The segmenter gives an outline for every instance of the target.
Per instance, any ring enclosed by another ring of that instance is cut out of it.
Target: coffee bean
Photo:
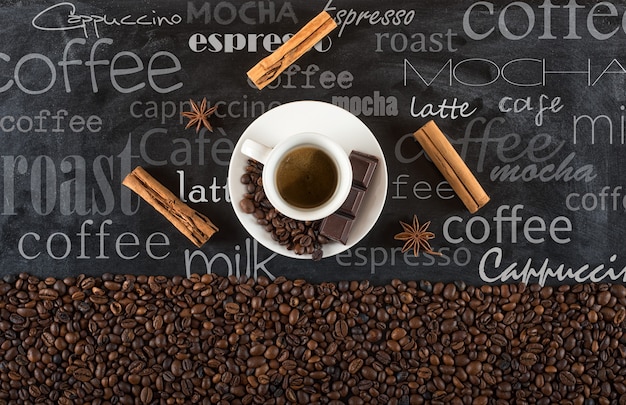
[[[289,312],[288,319],[288,323],[291,325],[295,325],[298,321],[300,318],[300,313],[298,309],[294,308]]]
[[[612,296],[611,295],[610,291],[602,291],[598,293],[596,300],[597,304],[602,306],[607,305],[610,301]]]
[[[399,340],[406,336],[408,334],[407,333],[406,329],[402,328],[395,328],[391,333],[390,337],[391,337],[392,340]]]
[[[182,378],[181,385],[182,394],[186,396],[187,397],[191,397],[193,394],[194,390],[194,386],[193,382],[189,379]]]
[[[0,402],[41,403],[129,403],[132,396],[140,403],[203,403],[274,403],[484,403],[493,397],[495,402],[574,403],[574,395],[592,395],[594,403],[620,403],[626,390],[621,371],[626,365],[626,344],[622,329],[626,312],[623,306],[626,288],[599,284],[551,287],[505,285],[476,287],[466,285],[394,280],[387,286],[373,285],[368,280],[317,284],[280,277],[272,281],[262,276],[256,281],[210,275],[168,278],[161,276],[128,276],[105,274],[101,277],[68,277],[62,281],[49,277],[44,280],[24,275],[0,283],[0,373],[7,380],[0,384]],[[307,225],[279,218],[275,212],[264,211],[266,220],[280,225],[287,244],[314,245],[315,236]]]
[[[402,349],[401,345],[396,341],[392,340],[388,340],[390,341],[387,341],[387,348],[393,352],[399,353]]]
[[[140,394],[140,400],[142,404],[148,404],[152,403],[154,394],[151,388],[147,386],[146,386],[141,389]]]
[[[447,283],[443,289],[443,297],[447,300],[451,300],[451,301],[455,300],[458,296],[457,288],[455,284],[453,283],[449,283],[448,285]]]
[[[73,372],[73,376],[78,380],[84,382],[91,380],[92,376],[92,372],[87,368],[78,368]]]
[[[125,329],[130,329],[134,328],[137,324],[137,322],[135,319],[127,318],[129,319],[124,319],[120,322],[120,326]]]
[[[626,319],[626,309],[624,308],[620,308],[615,314],[615,315],[613,318],[613,322],[616,324],[622,324]]]
[[[34,398],[38,398],[41,394],[42,395],[40,388],[36,385],[30,385],[28,388],[29,395]]]
[[[318,233],[321,221],[297,221],[278,213],[268,200],[263,189],[262,176],[263,165],[250,159],[245,169],[246,173],[241,178],[241,182],[246,185],[246,193],[240,201],[240,208],[246,213],[254,215],[259,225],[264,226],[266,231],[271,234],[272,239],[298,255],[311,254],[311,258],[316,261],[320,260],[323,256],[321,246],[329,241]]]
[[[23,325],[26,321],[26,319],[22,316],[16,313],[11,313],[9,317],[9,321],[14,325]]]
[[[378,361],[385,366],[390,364],[391,362],[391,357],[390,353],[383,351],[378,351],[375,355],[376,360]]]
[[[376,380],[378,374],[376,370],[369,366],[365,366],[361,369],[361,373],[363,377],[367,380]]]
[[[248,198],[243,198],[245,199],[240,200],[240,207],[242,211],[248,214],[251,214],[255,212],[256,208],[253,200]]]
[[[110,305],[110,310],[113,315],[118,316],[123,312],[123,308],[121,304],[118,302],[111,302]]]
[[[44,343],[47,347],[50,347],[54,346],[55,338],[52,334],[46,331],[42,333],[42,339]]]
[[[39,297],[44,300],[55,300],[58,298],[59,294],[57,291],[51,288],[44,288],[40,290],[39,291]]]
[[[360,370],[364,363],[363,359],[359,358],[355,358],[357,359],[352,360],[348,366],[348,370],[350,374],[355,374]]]
[[[471,361],[466,367],[465,369],[468,375],[473,376],[479,375],[482,371],[482,363],[479,361]]]
[[[430,368],[426,367],[420,367],[417,371],[417,376],[425,380],[429,380],[432,376],[432,371]]]
[[[337,337],[341,339],[342,338],[346,337],[348,333],[348,326],[346,321],[342,319],[335,323],[335,332]]]
[[[239,304],[232,302],[228,302],[230,303],[226,303],[224,306],[225,311],[230,314],[236,314],[240,311],[240,307]]]
[[[108,299],[106,296],[100,295],[90,295],[88,300],[97,305],[102,305],[108,303]]]
[[[572,373],[568,371],[563,371],[561,372],[560,372],[558,377],[560,382],[564,385],[567,386],[574,386],[576,383],[576,379]]]
[[[441,324],[440,329],[442,333],[446,334],[450,334],[458,330],[458,324],[456,320],[457,319],[445,319]]]
[[[91,277],[87,277],[83,279],[80,284],[80,288],[84,290],[89,290],[93,288],[96,285],[95,278]]]

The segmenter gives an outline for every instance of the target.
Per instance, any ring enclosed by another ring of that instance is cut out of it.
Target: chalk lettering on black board
[[[543,125],[544,115],[547,113],[558,114],[564,107],[561,103],[561,97],[555,97],[551,98],[545,94],[541,94],[535,102],[531,96],[515,98],[507,96],[501,98],[498,104],[499,111],[506,113],[520,114],[526,111],[531,112],[536,111],[534,118],[535,125],[539,127]]]
[[[391,116],[398,116],[398,99],[394,96],[382,96],[379,91],[374,91],[372,96],[332,96],[332,104],[340,107],[348,111],[357,116],[374,116],[378,117]]]
[[[451,30],[453,29],[449,29],[444,33],[440,32],[436,32],[428,34],[422,33],[416,33],[408,34],[401,32],[396,32],[392,33],[386,32],[375,32],[376,44],[375,52],[383,52],[390,51],[394,53],[398,53],[411,52],[415,53],[420,52],[436,53],[441,52],[455,52],[459,50],[453,46],[453,39],[459,35]]]
[[[187,17],[186,22],[189,24],[200,22],[206,24],[210,24],[213,22],[219,25],[230,25],[238,21],[251,26],[255,25],[279,23],[285,24],[285,20],[291,20],[292,23],[298,24],[298,19],[292,5],[289,1],[278,3],[274,1],[249,1],[236,3],[232,3],[227,1],[220,1],[213,5],[212,2],[204,2],[198,7],[194,1],[187,1]]]
[[[443,99],[440,104],[427,103],[420,109],[416,105],[417,96],[413,96],[411,100],[411,105],[410,109],[412,118],[428,118],[435,117],[443,119],[449,119],[454,120],[460,118],[467,118],[472,116],[477,110],[477,108],[470,109],[471,107],[469,102],[465,102],[459,103],[458,97],[454,97],[452,101],[449,102],[447,98]]]
[[[174,75],[181,70],[181,63],[177,56],[168,51],[157,51],[150,56],[146,69],[142,58],[134,52],[128,51],[122,51],[115,54],[112,58],[96,59],[96,54],[103,52],[104,45],[112,45],[114,41],[109,38],[102,38],[94,42],[90,47],[88,59],[67,59],[80,54],[80,50],[87,51],[83,49],[86,41],[80,38],[69,41],[65,46],[62,59],[56,63],[62,70],[62,83],[67,94],[73,91],[70,71],[77,69],[89,71],[91,89],[92,93],[98,93],[101,82],[100,75],[95,71],[101,69],[107,71],[110,82],[114,89],[120,93],[125,94],[133,93],[146,87],[146,78],[150,88],[155,92],[163,94],[170,93],[183,87],[183,83]],[[57,84],[57,71],[52,59],[39,53],[30,53],[20,58],[15,65],[10,79],[0,87],[0,93],[8,91],[14,85],[25,94],[32,95],[39,95],[47,93]],[[28,80],[22,74],[36,74],[38,88],[27,87]],[[10,56],[0,52],[0,59],[10,63]],[[130,81],[132,76],[133,86],[120,84],[120,78],[124,82]],[[85,92],[84,87],[75,90]],[[132,63],[132,67],[128,67],[128,63]],[[74,47],[75,43],[81,47]],[[40,66],[43,70],[36,68]]]
[[[425,253],[421,253],[416,258],[411,250],[402,254],[402,247],[393,247],[389,248],[381,247],[369,247],[359,246],[347,250],[334,256],[336,263],[341,267],[345,268],[369,270],[369,274],[374,275],[380,268],[391,272],[395,266],[404,266],[425,272],[431,269],[453,265],[460,267],[466,267],[471,263],[472,253],[468,248],[462,246],[453,248],[443,247],[438,250],[443,255],[439,256],[435,256]]]
[[[552,265],[547,257],[544,261],[537,259],[529,258],[525,261],[513,262],[507,265],[502,263],[503,255],[503,249],[499,247],[492,247],[481,258],[478,269],[481,280],[488,283],[504,283],[519,282],[527,284],[536,283],[542,285],[549,281],[585,283],[618,282],[626,283],[626,266],[616,269],[603,264],[599,264],[593,267],[589,264],[584,264],[577,268],[568,267],[564,264]],[[610,266],[617,261],[617,255],[613,254],[609,259]]]
[[[544,183],[554,181],[570,182],[573,181],[589,183],[594,180],[597,176],[594,165],[590,164],[586,164],[579,167],[571,166],[576,156],[576,152],[570,152],[558,165],[554,163],[544,164],[546,165],[530,164],[525,166],[519,165],[506,164],[502,166],[494,166],[490,174],[490,180],[502,182],[528,182],[536,180]]]
[[[223,201],[230,203],[230,196],[228,188],[227,180],[215,177],[212,177],[210,184],[201,184],[189,185],[185,178],[185,170],[177,170],[179,185],[179,197],[183,202],[200,203],[217,203]]]
[[[133,200],[129,194],[116,194],[113,188],[122,188],[113,176],[116,159],[113,155],[97,155],[90,164],[81,155],[68,155],[58,161],[47,155],[30,156],[18,155],[2,155],[0,159],[2,170],[3,198],[1,215],[17,215],[16,207],[26,208],[39,216],[48,216],[55,212],[65,216],[77,215],[82,216],[97,214],[108,215],[112,213],[118,202],[126,215],[133,215],[137,211],[131,208]],[[123,152],[118,156],[120,170],[130,166],[130,155]],[[29,184],[28,192],[16,193],[16,189],[20,183]]]
[[[227,135],[223,128],[219,127],[212,133],[212,137],[206,137],[207,133],[206,129],[201,130],[193,140],[181,137],[172,137],[166,128],[153,128],[143,133],[140,138],[138,155],[134,156],[151,166],[162,167],[170,165],[176,167],[196,165],[202,167],[207,165],[228,166],[234,149],[234,142]],[[133,135],[129,135],[128,148],[130,148],[130,137]],[[169,145],[169,148],[164,148],[163,145]]]
[[[14,132],[24,134],[30,133],[41,134],[47,133],[54,134],[69,132],[76,134],[94,134],[99,133],[102,129],[102,118],[97,115],[82,116],[78,114],[72,115],[65,109],[60,109],[53,111],[43,109],[36,113],[17,115],[5,115],[0,117],[0,129],[4,135]]]
[[[510,131],[500,135],[498,125],[506,125],[506,120],[500,116],[490,119],[483,117],[475,117],[467,124],[462,136],[452,136],[446,134],[451,143],[457,147],[460,155],[478,173],[485,172],[485,162],[488,156],[493,156],[501,162],[511,164],[525,158],[535,164],[544,163],[553,158],[557,158],[559,151],[565,146],[565,141],[561,141],[547,133],[539,133],[534,135],[524,144],[522,136],[515,132]],[[408,133],[399,138],[396,143],[395,152],[396,159],[402,163],[411,163],[424,155],[423,149],[414,146],[413,133]]]
[[[408,87],[409,83],[415,81],[428,87],[446,82],[449,87],[457,84],[470,87],[483,87],[490,86],[502,81],[516,87],[541,87],[560,78],[567,78],[573,82],[577,82],[584,77],[587,87],[593,87],[602,82],[609,81],[611,77],[626,75],[626,70],[616,58],[608,62],[595,61],[596,64],[603,63],[601,69],[595,69],[591,59],[587,59],[584,67],[580,63],[575,66],[565,67],[561,66],[558,61],[553,61],[543,58],[518,58],[502,62],[485,58],[475,57],[458,60],[450,59],[443,62],[436,72],[426,75],[425,71],[432,71],[432,69],[419,68],[405,58],[403,64],[404,86]],[[486,74],[480,75],[475,72],[483,72]],[[551,67],[555,64],[559,67]]]
[[[143,120],[144,119],[154,119],[158,120],[159,124],[163,125],[175,118],[177,122],[182,125],[184,122],[184,118],[181,113],[191,109],[189,100],[178,101],[164,100],[155,101],[153,100],[144,101],[136,100],[129,104],[129,113],[132,118]]]
[[[196,33],[190,36],[188,42],[189,49],[194,52],[199,53],[207,51],[213,53],[224,53],[245,52],[249,53],[264,52],[273,52],[295,35],[290,33],[280,35],[275,33],[212,33],[208,34]],[[328,52],[332,46],[332,39],[327,36],[315,44],[312,49],[318,52],[323,53]]]
[[[77,14],[76,7],[72,2],[61,2],[45,9],[39,13],[32,19],[31,23],[34,28],[44,31],[68,31],[79,29],[83,31],[85,38],[89,38],[89,27],[91,27],[96,37],[100,37],[100,32],[101,26],[117,27],[124,26],[143,26],[151,28],[154,27],[175,26],[182,22],[182,17],[178,14],[174,14],[167,16],[159,15],[155,10],[139,15],[128,14],[121,16],[115,16],[92,14]]]
[[[603,114],[592,117],[587,114],[583,114],[579,115],[573,115],[573,144],[579,143],[579,131],[586,129],[589,131],[581,133],[584,135],[589,135],[583,139],[586,140],[588,145],[596,145],[596,130],[603,129],[601,141],[607,137],[610,145],[614,145],[614,136],[615,134],[613,120],[610,116]],[[626,107],[622,105],[620,108],[621,112],[619,122],[619,129],[617,135],[619,135],[619,145],[624,145],[626,141],[626,132],[624,111]],[[589,125],[582,125],[586,123]]]
[[[571,220],[565,216],[558,216],[549,221],[539,216],[534,215],[524,218],[520,213],[525,207],[521,204],[517,204],[512,207],[508,205],[500,205],[497,209],[496,215],[490,220],[480,215],[475,215],[466,220],[459,216],[451,216],[443,223],[443,237],[450,243],[457,245],[468,241],[475,245],[479,245],[489,241],[495,232],[495,243],[508,243],[515,244],[520,243],[518,237],[525,242],[532,244],[540,244],[549,240],[558,244],[568,244],[571,240],[570,233],[574,230]]]
[[[337,36],[341,37],[347,27],[354,26],[358,26],[362,23],[372,26],[380,25],[385,26],[407,26],[411,24],[415,18],[416,14],[415,10],[409,9],[390,9],[382,11],[377,10],[373,11],[363,10],[365,11],[357,11],[353,9],[338,9],[332,4],[334,0],[329,0],[323,10],[335,15],[334,19],[339,27]]]
[[[4,142],[0,160],[0,215],[3,244],[0,260],[8,270],[23,267],[47,278],[51,263],[70,276],[83,269],[95,275],[118,265],[135,274],[152,265],[159,274],[212,273],[245,277],[295,275],[319,281],[344,277],[367,279],[376,284],[392,278],[421,279],[459,278],[475,284],[520,281],[555,283],[600,280],[626,282],[626,268],[615,255],[625,234],[620,215],[626,212],[626,185],[621,181],[619,153],[626,142],[626,106],[621,97],[626,77],[626,58],[619,57],[620,41],[626,37],[626,5],[616,1],[566,0],[449,2],[441,7],[427,7],[406,1],[392,6],[372,1],[322,2],[340,27],[314,48],[309,63],[292,65],[263,93],[250,91],[245,76],[231,77],[232,67],[278,48],[302,25],[303,16],[316,13],[315,4],[276,1],[194,0],[153,4],[114,1],[103,6],[60,0],[58,4],[0,5],[14,27],[0,52],[0,93],[7,101],[0,116],[0,137]],[[234,221],[225,173],[239,136],[248,123],[273,108],[293,99],[324,99],[364,119],[377,138],[387,158],[389,186],[385,210],[365,242],[319,264],[288,260],[259,245],[239,227],[226,227],[223,236],[200,250],[188,249],[154,221],[137,196],[119,183],[137,165],[149,166],[168,179],[170,188],[186,201]],[[454,147],[492,193],[494,204],[477,215],[464,215],[453,190],[436,171],[410,132],[416,120],[439,119]],[[385,229],[419,205],[431,213],[437,238],[433,246],[442,256],[404,254]],[[185,130],[181,112],[189,110],[189,98],[205,97],[217,109],[214,132]],[[317,56],[334,54],[340,63],[333,67],[322,65]],[[598,242],[587,231],[590,226],[604,231]],[[605,264],[584,264],[607,257]],[[392,121],[369,117],[394,117]]]
[[[300,65],[294,63],[287,68],[270,84],[265,88],[272,89],[280,88],[285,89],[315,89],[319,87],[325,89],[331,89],[337,87],[345,90],[352,87],[354,76],[350,71],[346,70],[340,71],[336,73],[330,70],[323,70],[322,72],[317,64],[310,64],[305,68],[300,67]],[[257,89],[256,85],[248,78],[247,83],[252,89]]]
[[[519,181],[526,182],[536,180],[543,182],[556,181],[577,181],[590,182],[597,177],[594,165],[586,164],[579,167],[572,166],[577,153],[573,152],[558,162],[552,164],[551,160],[559,159],[558,153],[563,147],[566,141],[556,141],[555,137],[547,133],[534,134],[523,147],[521,134],[510,132],[497,137],[492,131],[495,124],[502,124],[506,122],[501,116],[488,120],[483,117],[477,117],[468,123],[463,137],[451,140],[452,143],[461,147],[459,154],[463,157],[468,156],[471,146],[479,146],[476,168],[477,173],[483,172],[488,143],[494,144],[496,158],[506,165],[493,167],[490,176],[492,181],[510,182]],[[472,138],[474,127],[478,123],[483,124],[482,137]],[[523,162],[515,164],[525,158],[531,163],[524,166]],[[515,147],[522,145],[520,150]]]
[[[110,219],[105,219],[97,226],[98,230],[92,233],[94,221],[88,218],[82,222],[79,231],[75,234],[59,231],[44,235],[34,231],[25,232],[19,239],[16,247],[22,258],[31,261],[47,257],[54,260],[64,260],[68,258],[82,260],[107,260],[114,257],[124,260],[134,260],[144,253],[148,257],[153,260],[164,260],[171,254],[169,250],[170,242],[168,236],[160,232],[152,233],[146,237],[144,242],[140,241],[143,237],[130,232],[124,232],[114,236],[108,229],[114,222]],[[91,256],[97,252],[97,256]]]
[[[582,211],[588,212],[597,211],[626,211],[626,190],[621,186],[609,186],[607,185],[602,187],[600,191],[590,191],[585,193],[575,192],[568,194],[565,200],[565,205],[568,210],[573,212]]]
[[[484,40],[497,32],[507,40],[518,41],[527,38],[532,34],[534,39],[553,41],[557,39],[574,40],[580,40],[584,37],[578,34],[581,27],[576,24],[581,14],[586,14],[586,31],[592,38],[602,41],[610,39],[620,31],[626,32],[626,18],[620,18],[622,22],[621,27],[617,27],[606,33],[599,30],[597,26],[605,26],[604,22],[607,17],[619,17],[620,13],[613,3],[605,1],[593,5],[591,9],[587,9],[587,5],[581,5],[574,1],[570,1],[566,4],[560,5],[553,4],[552,0],[545,0],[542,4],[517,1],[510,3],[499,10],[495,10],[494,3],[486,1],[479,1],[474,3],[467,8],[463,17],[463,27],[466,34],[470,39],[478,41]],[[552,25],[552,19],[568,22],[557,26],[567,26],[567,32],[554,32]],[[543,32],[539,27],[535,30],[535,21],[537,21],[537,15],[543,16]],[[513,31],[521,31],[520,26],[525,28],[525,32],[519,33]],[[490,28],[477,29],[476,27],[484,27],[485,25]],[[626,15],[622,10],[621,15]],[[512,26],[517,29],[511,30]],[[541,9],[536,11],[535,7]]]
[[[190,110],[190,105],[188,100],[181,101],[163,100],[150,100],[146,101],[136,100],[129,104],[130,117],[141,120],[146,119],[156,120],[159,124],[164,125],[169,122],[176,122],[181,125],[185,124],[184,117],[179,113]],[[263,114],[267,111],[282,104],[281,101],[274,100],[270,101],[266,100],[249,100],[248,95],[243,94],[240,99],[219,100],[207,100],[208,107],[217,106],[217,109],[213,115],[218,118],[256,118]],[[225,130],[219,128],[220,133]],[[201,129],[200,136],[204,136]]]
[[[401,200],[408,199],[409,195],[418,200],[429,200],[435,198],[443,200],[447,200],[455,198],[456,194],[447,181],[440,181],[435,187],[425,180],[414,181],[413,185],[409,183],[412,176],[408,174],[398,174],[395,179],[391,181],[391,200]]]
[[[184,253],[184,259],[185,271],[188,277],[193,273],[204,274],[219,274],[225,276],[229,276],[233,275],[237,277],[244,276],[251,278],[257,279],[259,275],[267,276],[271,281],[276,278],[266,266],[274,259],[278,256],[275,252],[266,257],[260,257],[260,250],[257,240],[246,238],[244,242],[243,252],[241,252],[242,247],[239,245],[234,245],[234,253],[232,257],[225,253],[219,253],[215,254],[210,257],[204,252],[200,250],[191,251],[186,249]]]

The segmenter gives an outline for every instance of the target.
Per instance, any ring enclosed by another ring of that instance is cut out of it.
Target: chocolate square
[[[345,245],[347,242],[352,225],[353,219],[338,213],[335,213],[325,218],[324,218],[320,226],[320,234],[332,240],[340,242]]]
[[[365,195],[366,190],[361,189],[353,186],[346,200],[340,208],[339,210],[341,213],[353,218],[357,216],[359,209],[362,204],[363,199]]]
[[[368,188],[371,181],[378,162],[378,158],[358,151],[351,151],[350,157],[353,173],[353,184],[359,187],[366,189]]]

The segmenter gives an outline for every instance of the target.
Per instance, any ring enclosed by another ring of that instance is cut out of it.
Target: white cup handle
[[[245,155],[263,164],[265,164],[270,153],[273,149],[254,141],[250,139],[246,139],[242,145],[241,152]]]

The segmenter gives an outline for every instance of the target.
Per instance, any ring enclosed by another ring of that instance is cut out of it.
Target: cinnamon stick
[[[122,184],[131,189],[167,219],[182,233],[198,247],[204,245],[218,229],[207,217],[199,213],[184,203],[169,190],[161,184],[143,169],[140,165],[127,175]]]
[[[487,203],[490,199],[478,181],[464,162],[460,156],[441,131],[434,121],[430,121],[413,134],[414,136],[424,149],[433,162],[449,183],[467,208],[472,213],[476,212]]]
[[[258,89],[262,89],[270,83],[281,73],[329,33],[337,26],[334,20],[326,11],[323,11],[300,29],[296,34],[270,55],[262,60],[247,72],[248,77],[256,85]]]

